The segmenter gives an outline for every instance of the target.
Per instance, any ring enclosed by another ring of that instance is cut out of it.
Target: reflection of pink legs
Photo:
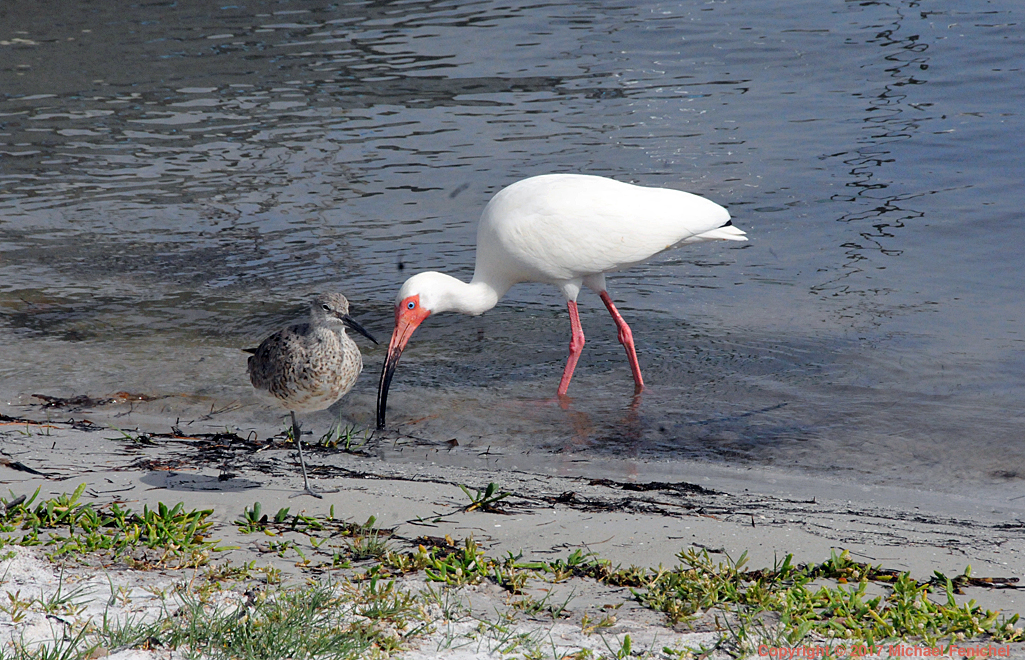
[[[639,393],[644,389],[644,385],[634,344],[631,330],[616,308],[608,294],[607,291],[602,291],[599,295],[616,323],[618,330],[618,338],[620,342],[625,348],[635,382],[635,393]]]
[[[558,396],[565,396],[579,358],[584,346],[585,340],[579,318],[576,301],[569,301],[568,306],[570,317],[572,334],[569,349],[569,355],[561,381],[558,390]]]

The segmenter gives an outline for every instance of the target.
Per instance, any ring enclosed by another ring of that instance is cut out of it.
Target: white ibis
[[[641,263],[661,252],[680,245],[711,240],[747,240],[744,232],[732,226],[728,211],[705,198],[678,190],[643,187],[596,176],[572,174],[550,174],[523,179],[502,190],[489,201],[478,224],[475,271],[470,284],[439,272],[423,272],[407,279],[396,297],[395,324],[380,380],[377,409],[377,428],[384,428],[388,391],[398,359],[415,329],[432,313],[455,311],[476,316],[494,307],[511,286],[522,281],[556,284],[567,299],[572,332],[568,358],[557,393],[564,397],[585,342],[575,301],[583,285],[598,293],[618,327],[618,338],[626,350],[638,393],[644,386],[631,331],[608,295],[604,274]]]
[[[313,490],[309,483],[301,446],[301,429],[296,417],[296,411],[307,412],[326,409],[350,391],[363,367],[362,357],[357,345],[344,331],[347,326],[376,343],[375,339],[349,315],[349,303],[342,294],[333,293],[317,297],[311,302],[309,322],[290,326],[268,337],[255,349],[245,349],[252,354],[248,359],[248,370],[251,382],[257,392],[271,398],[291,412],[292,430],[298,449],[305,490],[308,494],[320,498],[320,494]]]

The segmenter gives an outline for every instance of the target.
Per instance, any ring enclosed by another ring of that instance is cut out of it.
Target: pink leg
[[[619,341],[625,348],[635,382],[635,392],[638,393],[644,389],[644,385],[634,344],[631,330],[616,308],[608,294],[607,291],[602,291],[599,295],[616,323],[618,330],[618,337]]]
[[[570,316],[572,335],[569,350],[570,352],[558,390],[558,396],[565,396],[579,358],[584,346],[585,340],[579,318],[576,301],[568,301],[568,307]]]

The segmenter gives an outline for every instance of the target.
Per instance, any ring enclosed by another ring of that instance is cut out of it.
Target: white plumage
[[[412,276],[402,286],[396,299],[396,323],[380,382],[378,400],[378,427],[384,426],[388,388],[398,359],[414,329],[431,313],[455,311],[476,316],[492,308],[514,283],[541,282],[558,286],[567,299],[572,329],[570,355],[557,393],[565,395],[584,341],[575,301],[583,285],[599,293],[615,321],[633,371],[637,392],[644,388],[630,330],[607,294],[604,274],[642,263],[660,252],[684,244],[713,240],[747,240],[744,232],[732,226],[725,208],[699,196],[676,190],[638,186],[596,176],[569,174],[553,174],[529,178],[512,184],[495,195],[485,209],[478,225],[475,271],[470,284],[441,273],[427,272]]]
[[[499,288],[499,295],[504,293],[503,286],[526,281],[549,283],[564,287],[583,277],[624,269],[642,262],[662,251],[684,243],[721,237],[697,238],[702,234],[722,228],[731,218],[724,208],[702,197],[677,190],[642,187],[596,176],[556,174],[526,179],[513,184],[498,193],[487,205],[478,227],[476,264],[473,281],[486,281]],[[742,238],[745,233],[728,226],[729,235]]]

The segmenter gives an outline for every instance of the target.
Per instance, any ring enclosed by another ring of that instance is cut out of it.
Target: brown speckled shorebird
[[[321,497],[309,484],[301,446],[301,430],[295,412],[309,412],[326,409],[350,391],[363,367],[361,354],[355,342],[346,335],[345,328],[349,327],[376,343],[375,339],[349,315],[349,303],[342,294],[332,293],[315,297],[311,304],[309,322],[293,325],[270,336],[255,349],[249,349],[248,368],[250,379],[257,392],[271,398],[289,410],[304,480],[305,491],[312,496]]]

